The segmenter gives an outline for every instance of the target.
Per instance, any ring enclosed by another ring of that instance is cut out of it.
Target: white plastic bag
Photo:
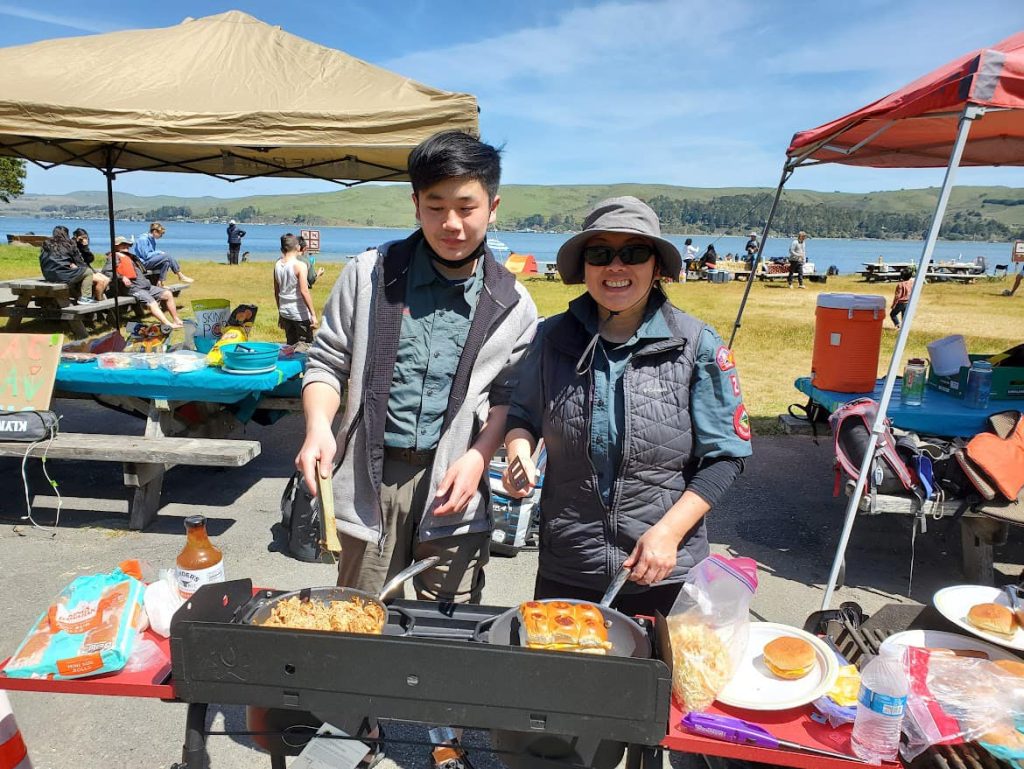
[[[144,605],[151,629],[162,637],[169,637],[169,626],[174,613],[184,602],[180,595],[174,582],[173,571],[169,570],[162,570],[159,579],[146,586],[144,597]]]
[[[757,586],[756,563],[750,558],[729,558],[714,554],[698,563],[690,571],[668,618],[668,625],[673,657],[673,696],[684,713],[706,709],[732,677],[746,649],[749,635],[749,605]]]

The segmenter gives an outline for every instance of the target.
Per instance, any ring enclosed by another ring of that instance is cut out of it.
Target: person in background
[[[1002,292],[1002,296],[1014,296],[1024,279],[1024,270],[1020,271],[1015,277],[1014,283],[1011,289],[1007,289]]]
[[[102,299],[104,291],[109,284],[109,279],[102,274],[95,272],[84,260],[80,253],[79,246],[70,236],[68,228],[63,226],[55,226],[52,232],[52,237],[43,242],[39,257],[40,268],[45,280],[68,284],[70,296],[78,303],[86,304]]]
[[[890,317],[897,329],[901,327],[901,322],[905,314],[913,285],[913,273],[911,269],[905,267],[900,270],[900,280],[896,285],[891,307]]]
[[[81,259],[85,265],[91,267],[94,261],[94,255],[90,248],[90,242],[88,232],[83,228],[76,228],[72,234],[74,240],[78,248]]]
[[[306,366],[302,395],[306,424],[305,439],[295,463],[309,489],[317,489],[317,473],[327,474],[340,462],[334,477],[335,508],[342,549],[337,583],[376,594],[388,578],[414,561],[435,555],[441,560],[411,580],[420,600],[479,603],[492,530],[487,468],[505,433],[505,420],[518,363],[535,331],[537,308],[521,283],[496,260],[486,244],[488,226],[497,219],[500,152],[465,132],[451,130],[429,137],[411,152],[408,164],[414,210],[421,227],[409,237],[357,255],[345,266],[329,297]],[[331,425],[345,400],[339,432]],[[355,734],[351,727],[332,719],[335,725]]]
[[[787,279],[787,284],[792,290],[794,274],[797,277],[799,288],[805,288],[803,280],[803,268],[806,261],[806,251],[805,247],[806,233],[800,230],[796,239],[791,242],[788,255],[789,267]]]
[[[228,263],[236,266],[239,262],[239,255],[243,239],[247,232],[238,227],[236,220],[230,219],[227,228],[228,258]]]
[[[681,258],[676,246],[662,237],[657,214],[634,196],[603,200],[586,216],[582,232],[562,244],[557,256],[558,270],[565,284],[584,284],[587,292],[570,303],[568,311],[545,320],[528,351],[510,407],[505,440],[510,464],[502,479],[506,490],[515,499],[531,493],[538,476],[530,456],[541,438],[547,446],[547,468],[540,502],[541,550],[534,594],[536,599],[559,598],[597,602],[622,567],[632,571],[614,606],[628,615],[669,613],[690,567],[710,553],[704,517],[728,491],[751,452],[749,418],[743,404],[734,356],[712,328],[669,303],[658,278],[679,273]],[[526,484],[516,484],[513,466],[522,463]]]
[[[177,312],[175,297],[170,290],[160,286],[154,286],[145,275],[145,268],[131,250],[132,243],[128,238],[117,236],[114,242],[114,252],[110,256],[104,269],[110,271],[111,276],[116,273],[116,277],[127,290],[129,294],[142,304],[146,305],[148,310],[160,323],[175,328],[181,328],[183,324]],[[167,307],[166,315],[161,308],[161,301]]]
[[[702,278],[706,279],[709,270],[717,269],[717,252],[713,244],[709,244],[706,249],[705,253],[699,258],[699,271]]]
[[[160,222],[152,222],[148,233],[141,235],[136,238],[131,250],[141,263],[145,271],[159,273],[158,284],[163,285],[169,272],[173,271],[183,283],[193,283],[193,279],[183,274],[177,260],[157,248],[157,240],[166,233],[166,229]]]
[[[298,238],[291,234],[281,236],[281,256],[274,265],[274,291],[279,314],[279,327],[285,331],[287,345],[293,345],[300,342],[313,343],[313,330],[317,324],[316,314],[307,282],[307,265],[299,259],[300,249]]]
[[[318,279],[323,275],[325,271],[323,267],[316,267],[316,256],[309,254],[307,241],[301,234],[297,238],[301,250],[299,259],[305,263],[307,267],[307,277],[308,287],[312,288]]]
[[[747,259],[752,265],[753,261],[756,257],[758,251],[759,245],[757,238],[759,234],[755,231],[751,231],[748,236],[749,238],[744,248]]]
[[[697,258],[697,247],[693,245],[692,238],[687,238],[684,244],[685,248],[685,252],[683,256],[684,266],[684,273],[691,269],[691,265]]]

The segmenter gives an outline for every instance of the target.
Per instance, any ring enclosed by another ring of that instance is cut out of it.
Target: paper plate
[[[971,650],[983,652],[989,655],[990,660],[1003,660],[1020,661],[1018,657],[998,647],[972,637],[950,632],[927,630],[909,630],[890,635],[882,644],[882,649],[896,645],[923,648],[944,648],[956,650]]]
[[[238,375],[252,375],[269,373],[277,369],[277,365],[275,364],[264,368],[256,369],[233,369],[225,367],[222,367],[222,371],[226,373]]]
[[[1004,592],[995,587],[975,585],[958,585],[940,589],[933,597],[933,603],[938,611],[949,620],[973,635],[999,645],[1024,652],[1024,629],[1017,627],[1014,637],[1008,638],[979,629],[967,622],[966,617],[971,607],[980,603],[995,603],[1008,606],[1008,598]]]
[[[717,698],[718,703],[750,710],[783,710],[808,704],[829,691],[835,683],[839,670],[839,665],[834,653],[822,640],[800,629],[776,623],[756,622],[750,624],[750,634],[746,651],[733,678]],[[815,660],[812,670],[803,678],[795,680],[779,679],[764,666],[763,649],[766,644],[780,636],[793,636],[807,641],[814,648]]]

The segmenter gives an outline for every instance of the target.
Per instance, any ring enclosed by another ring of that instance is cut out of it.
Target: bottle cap
[[[911,358],[908,362],[909,364],[918,365],[922,366],[925,365],[925,360],[921,358]]]
[[[992,365],[990,362],[983,360],[972,361],[972,367],[981,370],[992,370]]]
[[[184,518],[184,524],[187,530],[200,526],[205,526],[206,522],[206,517],[203,515],[194,515]]]

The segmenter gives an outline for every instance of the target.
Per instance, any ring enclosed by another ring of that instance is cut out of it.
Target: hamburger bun
[[[763,653],[765,666],[777,677],[785,679],[798,679],[804,677],[814,668],[815,656],[814,650],[810,643],[802,639],[790,636],[780,636],[764,646]]]
[[[1020,661],[1004,660],[997,660],[992,662],[1008,674],[1020,677],[1024,677],[1024,662]]]
[[[1005,637],[1012,637],[1015,631],[1015,619],[1011,610],[1005,606],[993,603],[983,603],[972,606],[967,615],[967,621],[976,628]]]

